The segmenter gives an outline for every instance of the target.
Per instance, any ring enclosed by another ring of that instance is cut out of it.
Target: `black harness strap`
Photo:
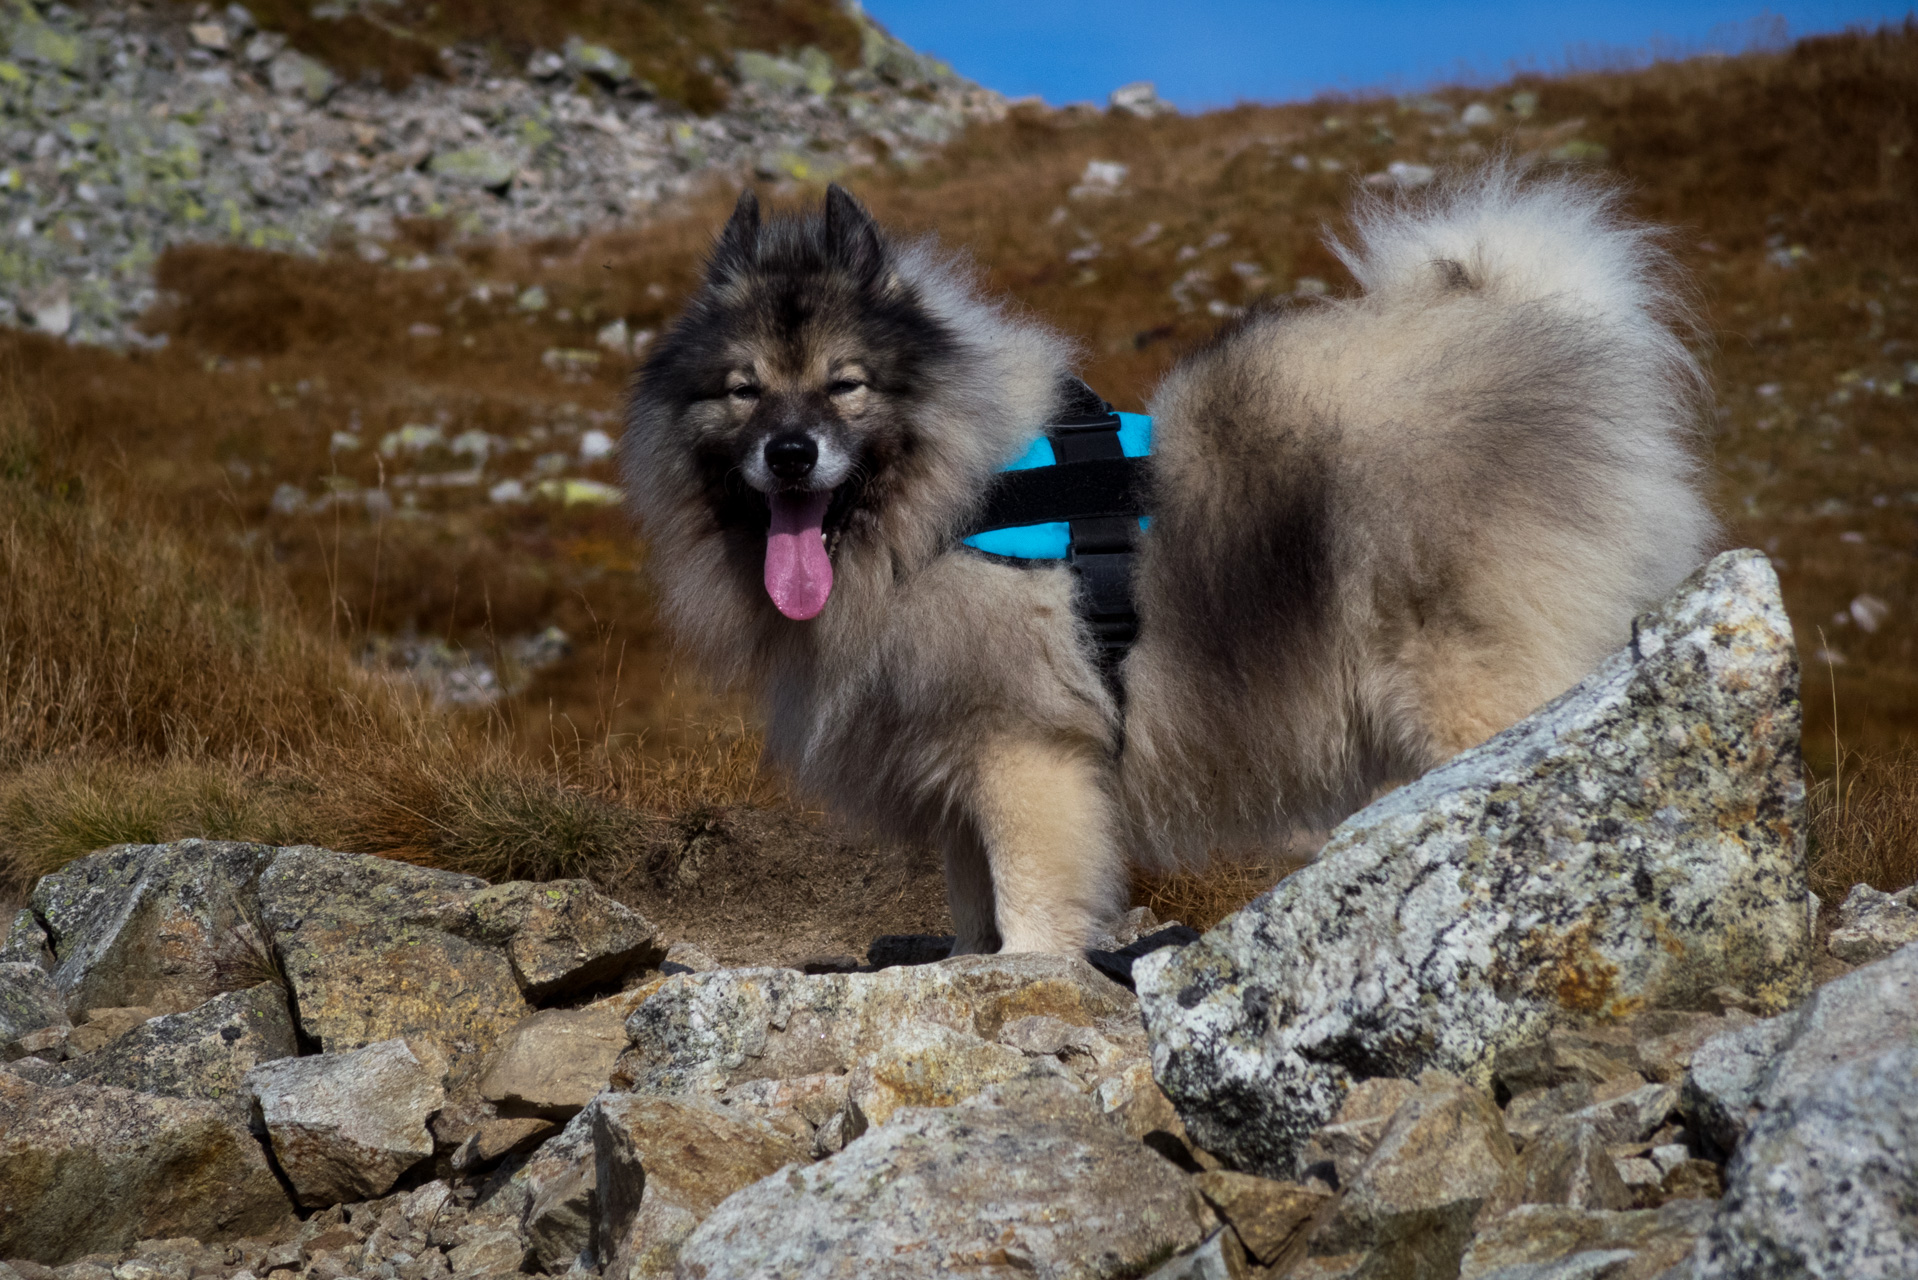
[[[1139,518],[1146,514],[1147,459],[1126,457],[1119,439],[1120,419],[1103,399],[1075,379],[1064,417],[1046,430],[1056,459],[1054,465],[1000,473],[979,516],[964,530],[962,537],[1009,527],[1066,521],[1070,530],[1068,562],[1078,581],[1075,604],[1096,644],[1100,671],[1116,701],[1123,707],[1126,695],[1118,668],[1139,633],[1133,588]]]

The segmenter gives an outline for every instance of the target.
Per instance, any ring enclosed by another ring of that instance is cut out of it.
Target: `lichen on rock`
[[[1773,571],[1761,553],[1725,553],[1693,575],[1665,605],[1635,621],[1631,643],[1534,716],[1379,800],[1338,827],[1317,859],[1188,948],[1146,956],[1135,971],[1158,1078],[1198,1142],[1247,1171],[1291,1177],[1299,1148],[1359,1081],[1441,1068],[1484,1086],[1497,1053],[1563,1026],[1621,1020],[1649,1007],[1698,1008],[1721,985],[1743,989],[1762,1009],[1784,1009],[1809,988],[1810,934],[1805,902],[1798,662]]]

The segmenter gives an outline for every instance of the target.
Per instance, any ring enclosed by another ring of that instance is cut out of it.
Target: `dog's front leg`
[[[1092,928],[1121,910],[1125,885],[1124,867],[1114,836],[1115,822],[1103,768],[1092,750],[1060,743],[1026,739],[1001,740],[989,745],[979,764],[976,818],[990,875],[991,897],[1002,952],[1032,951],[1079,954]]]

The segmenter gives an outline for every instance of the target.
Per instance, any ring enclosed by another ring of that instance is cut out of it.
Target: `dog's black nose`
[[[788,480],[802,479],[811,473],[818,460],[818,445],[810,435],[794,432],[773,437],[766,443],[764,451],[768,468],[778,478]]]

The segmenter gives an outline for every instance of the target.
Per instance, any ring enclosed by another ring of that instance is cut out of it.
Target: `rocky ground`
[[[863,66],[846,72],[815,48],[785,58],[746,49],[735,54],[733,102],[709,118],[657,101],[617,53],[576,39],[534,55],[521,75],[500,75],[480,49],[442,50],[443,79],[418,79],[401,93],[341,77],[256,24],[241,4],[192,19],[185,9],[21,3],[0,11],[0,218],[0,321],[111,345],[145,341],[135,322],[155,299],[152,265],[169,244],[206,239],[309,253],[350,243],[374,261],[398,252],[394,230],[409,219],[443,222],[457,235],[551,237],[638,219],[709,174],[742,174],[816,181],[878,162],[909,164],[974,120],[1002,117],[1005,100],[912,51],[863,18]]]
[[[881,937],[864,956],[730,970],[581,882],[499,883],[318,849],[201,842],[107,849],[40,881],[0,956],[0,1280],[321,1280],[542,1274],[643,1278],[977,1276],[1562,1280],[1912,1274],[1918,1254],[1918,903],[1860,886],[1824,931],[1804,883],[1796,655],[1765,557],[1723,555],[1638,626],[1633,644],[1540,714],[1350,819],[1313,864],[1202,938],[1134,911],[1089,956],[942,957],[946,938]]]

